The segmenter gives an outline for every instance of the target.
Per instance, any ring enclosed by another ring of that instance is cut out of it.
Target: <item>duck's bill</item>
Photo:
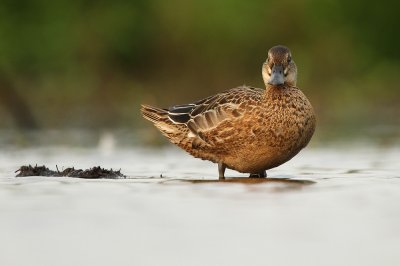
[[[268,84],[273,85],[280,85],[284,84],[284,74],[283,66],[281,65],[274,65],[271,71],[271,75],[269,80],[268,83]]]

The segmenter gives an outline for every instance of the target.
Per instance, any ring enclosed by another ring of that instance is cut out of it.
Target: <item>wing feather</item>
[[[168,116],[171,121],[177,124],[185,124],[191,133],[191,136],[201,138],[202,133],[217,127],[226,120],[233,120],[242,116],[245,111],[241,103],[244,101],[259,101],[262,94],[262,90],[243,86],[226,91],[190,104],[182,105],[177,105],[164,110],[168,111]]]

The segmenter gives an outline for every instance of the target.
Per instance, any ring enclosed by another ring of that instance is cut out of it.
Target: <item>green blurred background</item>
[[[71,129],[110,130],[123,128],[134,131],[152,126],[141,119],[139,111],[140,102],[162,106],[190,102],[242,84],[262,87],[261,66],[270,47],[277,44],[284,44],[290,48],[299,70],[298,85],[310,99],[318,115],[317,139],[352,138],[369,135],[376,136],[384,141],[399,137],[400,113],[400,31],[399,2],[349,0],[251,1],[209,0],[197,1],[172,0],[100,1],[56,0],[1,0],[0,8],[0,129]]]

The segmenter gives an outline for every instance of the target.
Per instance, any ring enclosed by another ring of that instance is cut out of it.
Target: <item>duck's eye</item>
[[[292,59],[290,55],[289,54],[287,61],[289,64],[292,60]]]

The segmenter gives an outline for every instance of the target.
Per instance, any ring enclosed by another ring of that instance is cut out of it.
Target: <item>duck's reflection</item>
[[[317,182],[310,180],[293,179],[289,178],[254,178],[242,177],[238,177],[236,178],[230,178],[222,180],[181,180],[196,184],[207,183],[231,183],[252,184],[268,183],[275,184],[299,185],[309,185],[314,184]]]
[[[225,179],[224,180],[212,179],[172,179],[163,181],[164,184],[173,182],[173,183],[177,184],[176,182],[183,184],[213,184],[217,187],[221,187],[219,186],[222,185],[226,186],[230,184],[242,184],[246,185],[249,191],[259,192],[261,191],[265,192],[266,190],[270,192],[283,192],[296,190],[300,190],[310,185],[318,183],[316,181],[299,179],[287,178],[259,178],[237,177]]]

